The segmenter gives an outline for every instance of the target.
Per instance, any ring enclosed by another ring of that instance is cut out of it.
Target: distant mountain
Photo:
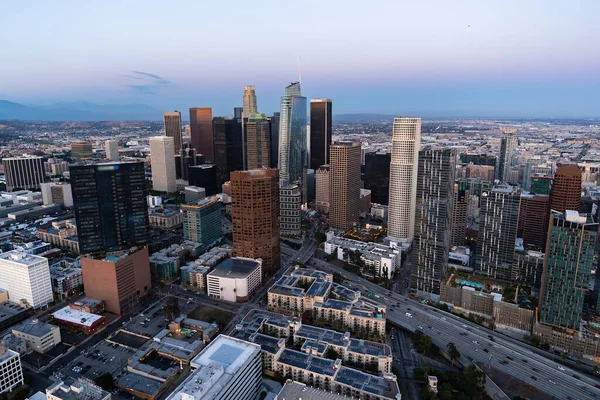
[[[337,123],[350,122],[362,122],[385,121],[392,121],[397,116],[390,115],[371,113],[358,113],[354,114],[339,114],[333,115],[333,121]]]
[[[28,106],[4,100],[0,100],[0,120],[63,121],[116,121],[139,120],[158,120],[162,119],[162,112],[147,106],[138,104],[132,104],[118,105],[114,104],[100,105],[92,103],[82,102],[59,103],[49,106]]]

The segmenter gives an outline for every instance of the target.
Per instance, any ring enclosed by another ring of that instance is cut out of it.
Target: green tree
[[[178,298],[170,296],[169,298],[168,296],[164,309],[164,313],[167,318],[171,321],[172,321],[178,317],[180,313],[179,306],[179,302]]]
[[[449,342],[447,345],[448,353],[453,365],[454,365],[454,361],[458,360],[459,359],[461,355],[460,353],[453,342]]]
[[[453,389],[449,382],[445,382],[439,387],[438,391],[438,395],[439,399],[444,400],[452,400],[453,396]]]

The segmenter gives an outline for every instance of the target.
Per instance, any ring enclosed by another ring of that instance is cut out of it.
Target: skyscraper
[[[222,236],[221,215],[221,205],[216,197],[212,197],[197,201],[192,204],[186,204],[182,205],[183,219],[183,231],[184,239],[196,242],[202,244],[202,251],[207,251],[213,245],[220,240]]]
[[[271,121],[263,114],[251,114],[248,118],[245,131],[246,141],[246,168],[251,169],[270,168],[270,155]]]
[[[506,281],[510,280],[510,269],[514,257],[520,205],[520,194],[509,187],[497,187],[489,192],[483,192],[481,195],[480,228],[477,240],[476,273],[492,278]]]
[[[280,187],[280,236],[285,237],[293,237],[298,238],[302,235],[301,222],[301,208],[302,202],[300,188],[295,184],[288,184]]]
[[[181,112],[177,111],[172,112],[164,112],[164,127],[166,136],[174,138],[174,146],[175,154],[181,154],[182,148],[182,133]]]
[[[315,208],[319,211],[328,214],[330,206],[330,170],[329,165],[321,165],[315,172],[316,189],[315,200]]]
[[[242,120],[243,107],[234,107],[234,118]]]
[[[365,154],[364,174],[363,176],[364,188],[371,190],[371,202],[384,205],[388,205],[389,195],[389,190],[391,153],[387,152],[369,152]]]
[[[549,198],[547,195],[540,195],[522,194],[521,199],[519,215],[517,236],[523,240],[524,249],[545,252],[547,234],[550,215]]]
[[[415,231],[412,256],[413,260],[412,279],[412,289],[419,294],[433,295],[435,300],[440,293],[440,285],[446,276],[452,231],[451,226],[453,211],[454,193],[454,176],[456,164],[456,154],[454,150],[447,148],[425,148],[419,152],[415,222]]]
[[[352,228],[354,224],[359,222],[360,200],[360,169],[361,147],[360,142],[335,142],[330,148],[331,162],[329,166],[330,176],[330,200],[329,221],[331,228],[345,231]]]
[[[279,158],[278,156],[280,178],[291,183],[295,183],[302,182],[307,164],[306,155],[307,133],[307,119],[306,98],[301,96],[300,82],[293,82],[285,88],[284,96],[281,99],[279,141]]]
[[[310,168],[316,170],[319,166],[324,165],[329,163],[329,152],[332,140],[332,101],[329,99],[314,99],[310,101]]]
[[[153,190],[161,192],[172,193],[177,191],[174,141],[174,137],[164,136],[150,137],[151,163]]]
[[[196,151],[196,152],[204,155],[207,162],[211,162],[215,161],[214,150],[213,125],[212,120],[212,108],[190,108],[190,126],[192,146]]]
[[[270,168],[278,168],[278,163],[279,141],[280,119],[280,112],[275,112],[270,119],[271,125],[270,130],[271,134],[270,143],[271,148],[270,153]]]
[[[588,289],[594,255],[594,247],[598,230],[598,224],[589,222],[587,216],[581,215],[576,211],[568,210],[564,213],[552,212],[543,272],[540,296],[539,319],[541,323],[549,325],[568,329],[579,330],[582,318],[585,294]]]
[[[22,157],[13,157],[3,158],[1,161],[3,166],[7,189],[6,190],[10,192],[16,189],[40,189],[40,184],[44,182],[45,176],[43,161],[43,158],[38,156],[24,156]]]
[[[192,186],[200,187],[204,188],[207,196],[216,195],[220,190],[221,186],[217,186],[217,179],[216,168],[214,164],[201,164],[197,165],[188,167],[188,172],[189,184]]]
[[[105,149],[106,159],[110,161],[118,161],[119,159],[118,141],[110,139],[105,141]]]
[[[578,211],[580,206],[582,174],[581,171],[577,165],[566,165],[557,167],[550,193],[550,209],[556,211],[563,213],[567,210],[573,210]]]
[[[242,125],[241,120],[233,118],[215,117],[213,120],[214,142],[216,174],[216,186],[220,188],[222,184],[230,179],[230,172],[244,169],[243,158],[243,148]]]
[[[278,269],[280,264],[279,221],[279,181],[276,169],[258,169],[260,170],[236,171],[231,173],[231,191],[232,203],[231,207],[233,230],[233,244],[235,257],[261,258],[263,262],[263,273],[271,275]]]
[[[146,200],[144,162],[123,162],[121,163],[103,163],[92,165],[75,165],[70,168],[72,190],[80,251],[81,254],[99,251],[110,251],[124,249],[134,246],[147,244],[148,240],[148,230],[149,220]]]
[[[244,90],[243,101],[243,107],[242,118],[248,118],[250,115],[258,113],[257,104],[257,100],[255,92],[255,86],[245,86]]]
[[[394,242],[412,242],[414,233],[417,177],[418,161],[418,155],[420,147],[421,123],[421,118],[395,118],[393,125],[392,148],[390,171],[389,211],[388,226],[388,235]]]
[[[516,138],[513,136],[517,129],[511,128],[503,128],[503,134],[501,138],[500,152],[498,160],[497,179],[502,182],[507,182],[510,176],[510,172],[512,165],[512,159],[516,146]]]
[[[80,160],[89,159],[93,157],[93,152],[92,143],[85,141],[75,141],[71,143],[71,155],[73,159]]]
[[[463,246],[465,242],[467,221],[467,214],[469,198],[465,181],[460,183],[455,183],[453,191],[454,199],[452,215],[452,227],[451,246]]]

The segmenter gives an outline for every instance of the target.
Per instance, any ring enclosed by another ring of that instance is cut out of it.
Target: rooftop
[[[76,324],[81,325],[88,327],[91,327],[94,323],[103,318],[102,316],[90,313],[83,311],[73,309],[67,306],[57,311],[52,314],[54,318]]]
[[[337,382],[344,384],[365,392],[394,399],[399,393],[399,389],[395,377],[388,379],[372,375],[353,369],[345,367],[341,367],[334,380]]]
[[[57,382],[45,390],[48,395],[52,395],[63,400],[100,400],[110,395],[110,394],[95,384],[90,380],[83,378],[79,378],[76,380],[72,378],[67,378],[63,381]]]
[[[278,399],[283,400],[300,400],[304,399],[319,400],[347,400],[346,396],[339,395],[332,392],[318,389],[311,387],[299,382],[288,380],[283,387],[277,396]]]
[[[215,269],[208,275],[214,276],[235,278],[237,277],[241,278],[246,276],[251,273],[255,270],[260,267],[260,262],[253,259],[248,258],[236,257],[226,259],[216,266]]]
[[[43,262],[48,262],[46,258],[14,250],[4,253],[0,254],[0,260],[5,260],[8,262],[27,266],[31,266],[38,263]]]
[[[131,389],[138,392],[147,394],[151,395],[155,395],[159,390],[162,386],[163,383],[157,380],[151,379],[141,375],[127,372],[120,377],[116,383],[120,387]]]
[[[40,337],[45,335],[49,333],[54,329],[59,329],[54,325],[53,325],[35,320],[30,320],[17,325],[12,327],[12,330],[27,334],[33,336]]]
[[[0,345],[0,364],[14,357],[19,355],[19,353],[7,348],[2,345]]]

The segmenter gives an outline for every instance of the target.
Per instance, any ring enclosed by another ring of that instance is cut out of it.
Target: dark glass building
[[[216,167],[214,164],[204,164],[200,165],[192,166],[188,167],[189,186],[195,186],[204,188],[206,192],[206,196],[210,196],[215,195],[220,192],[221,186],[217,186],[217,182]]]
[[[216,181],[215,185],[220,188],[223,183],[229,181],[231,171],[244,170],[243,157],[243,141],[241,120],[233,118],[215,117],[213,121],[215,155]],[[207,195],[209,195],[207,188]]]
[[[99,251],[110,251],[127,249],[133,246],[144,245],[148,243],[148,230],[149,222],[146,198],[144,162],[139,162],[123,163],[106,163],[91,165],[75,165],[70,167],[71,183],[78,234],[78,240],[81,254]]]
[[[270,126],[271,137],[270,141],[271,151],[270,158],[271,168],[278,168],[278,163],[279,141],[279,132],[280,112],[275,112],[270,119],[271,127]]]
[[[214,155],[214,143],[212,119],[212,108],[190,108],[190,130],[192,147],[196,150],[196,152],[205,156],[207,161],[212,162],[215,160]]]
[[[365,189],[371,190],[371,202],[384,205],[388,205],[389,199],[389,185],[390,173],[391,153],[385,152],[371,152],[365,154],[365,161],[363,179]]]
[[[476,154],[460,153],[460,163],[465,165],[470,164],[479,165],[496,166],[497,160],[496,156],[485,154]]]
[[[329,151],[332,141],[332,101],[329,99],[315,99],[310,101],[310,163],[309,168],[314,170],[318,169],[321,165],[329,164]]]

